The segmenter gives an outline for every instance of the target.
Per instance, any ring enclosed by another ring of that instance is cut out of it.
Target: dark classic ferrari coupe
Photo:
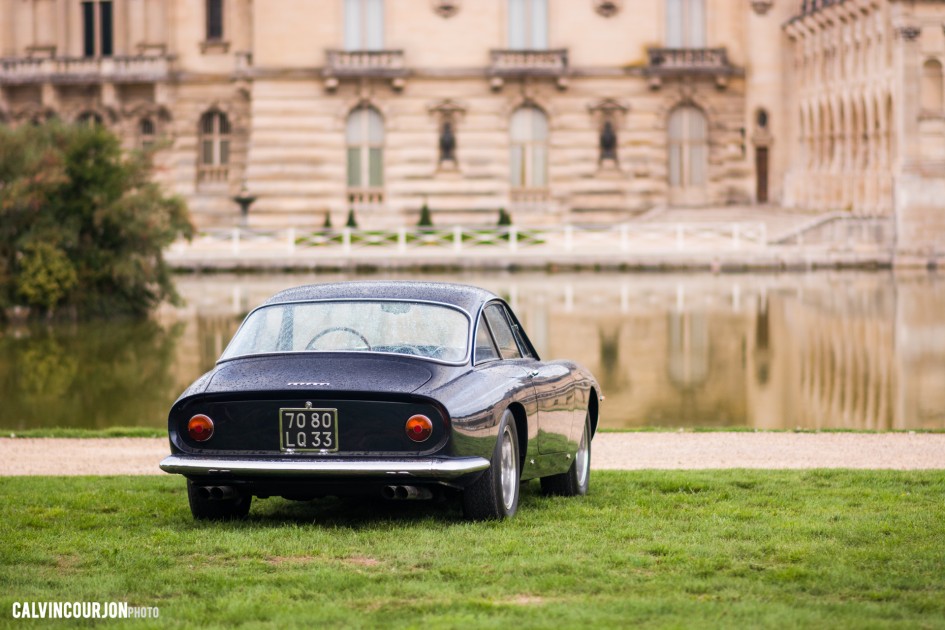
[[[246,516],[253,496],[305,500],[330,495],[372,495],[392,500],[458,496],[469,519],[500,519],[516,513],[521,481],[538,478],[546,494],[585,495],[589,484],[591,441],[598,424],[600,387],[589,371],[569,361],[541,361],[513,312],[501,298],[482,289],[457,284],[406,282],[355,282],[298,287],[278,293],[248,315],[213,369],[193,383],[172,406],[169,415],[170,456],[161,462],[162,470],[186,476],[190,507],[195,518],[220,519]]]

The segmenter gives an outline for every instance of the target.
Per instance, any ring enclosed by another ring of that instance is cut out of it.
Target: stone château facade
[[[945,3],[926,0],[308,0],[0,0],[0,122],[13,125],[50,118],[103,124],[121,134],[129,146],[158,144],[161,181],[187,199],[199,226],[232,225],[242,220],[235,195],[255,198],[246,221],[255,226],[339,224],[353,207],[362,226],[413,223],[426,202],[438,223],[493,223],[499,208],[508,209],[517,223],[615,223],[653,208],[774,202],[797,208],[902,216],[910,227],[945,221],[945,121],[942,68],[945,61]]]

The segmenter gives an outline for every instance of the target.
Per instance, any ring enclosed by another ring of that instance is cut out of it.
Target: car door
[[[571,371],[566,365],[552,362],[541,362],[534,355],[519,328],[517,322],[502,303],[494,302],[486,307],[484,314],[494,335],[503,359],[521,366],[534,389],[537,406],[539,454],[567,451],[573,421],[575,405],[574,387]]]

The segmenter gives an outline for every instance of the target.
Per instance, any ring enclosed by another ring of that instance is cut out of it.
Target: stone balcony
[[[332,90],[337,87],[339,79],[349,79],[372,78],[389,79],[395,89],[402,89],[407,72],[403,50],[357,50],[353,51],[333,50],[326,50],[326,65],[323,71],[327,88]]]
[[[729,62],[725,48],[648,48],[648,63],[644,73],[650,78],[651,87],[658,88],[664,77],[695,76],[701,75],[714,77],[719,87],[725,87],[729,76],[736,73],[736,69]]]
[[[492,78],[492,84],[494,88],[501,88],[504,79],[511,78],[540,77],[548,77],[556,79],[560,87],[566,87],[568,70],[568,49],[552,49],[550,50],[493,50],[489,53],[491,58],[489,73]]]
[[[0,82],[7,84],[53,83],[59,84],[78,83],[133,83],[166,81],[170,77],[172,56],[139,56],[60,58],[9,58],[0,60]]]

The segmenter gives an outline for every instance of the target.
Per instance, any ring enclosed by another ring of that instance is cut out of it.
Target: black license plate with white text
[[[279,409],[280,425],[280,447],[282,451],[298,452],[303,451],[326,452],[338,452],[338,411],[334,408],[310,408],[283,408]]]

